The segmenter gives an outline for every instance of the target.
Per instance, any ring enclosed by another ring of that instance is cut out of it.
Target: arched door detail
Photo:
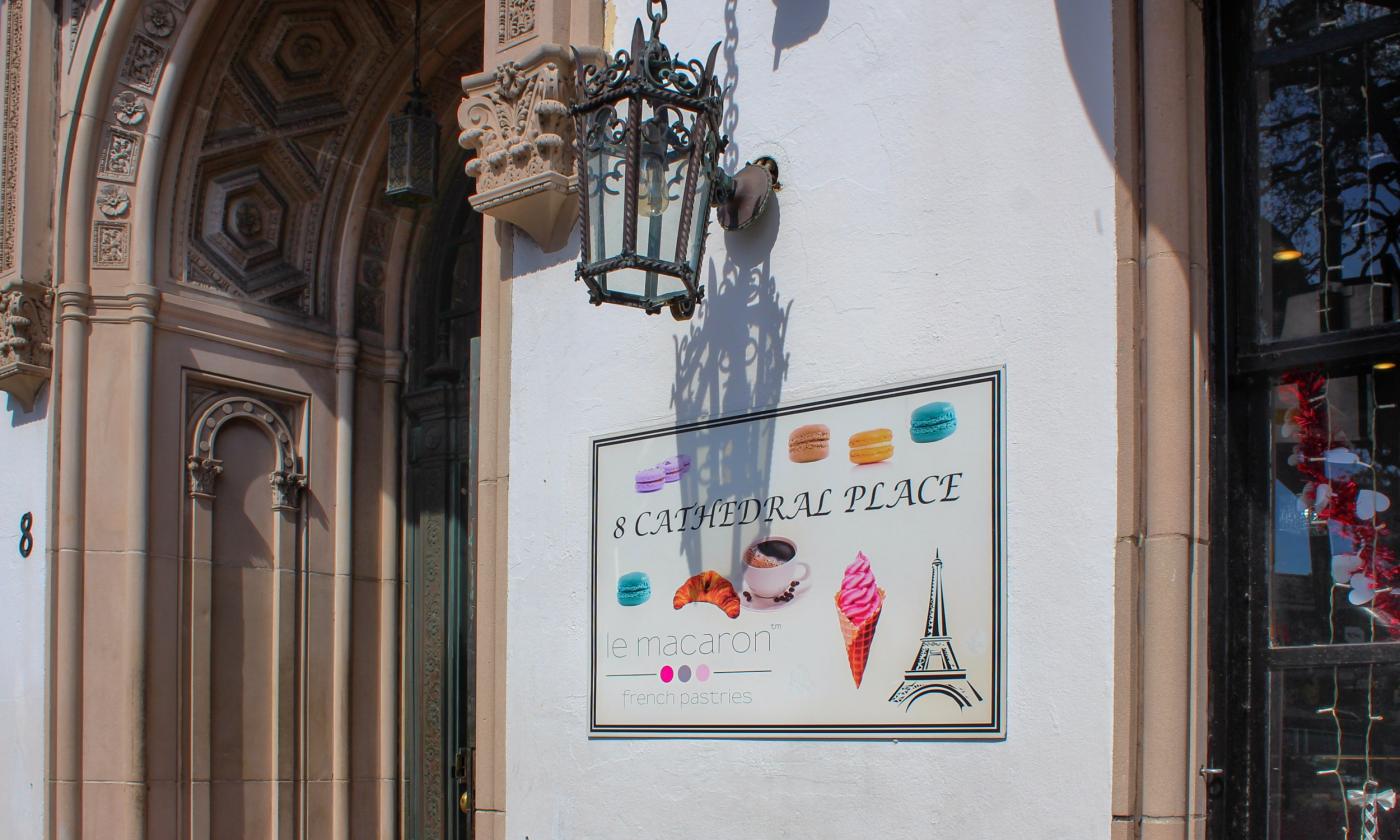
[[[305,767],[299,746],[305,698],[301,687],[306,636],[305,570],[300,551],[301,503],[306,478],[299,435],[303,402],[195,380],[187,385],[194,405],[185,460],[188,481],[188,550],[183,564],[186,688],[182,731],[184,751],[182,787],[183,825],[191,838],[211,838],[211,827],[240,826],[247,836],[294,838],[305,817]],[[233,491],[230,498],[219,499],[219,489]]]

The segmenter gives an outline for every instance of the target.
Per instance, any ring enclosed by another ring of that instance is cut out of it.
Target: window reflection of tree
[[[1257,29],[1256,77],[1258,96],[1258,133],[1261,269],[1269,339],[1382,324],[1396,317],[1396,286],[1400,253],[1400,167],[1395,152],[1400,149],[1400,16],[1400,3],[1289,2],[1261,0]],[[1294,260],[1286,258],[1289,250],[1300,252]]]

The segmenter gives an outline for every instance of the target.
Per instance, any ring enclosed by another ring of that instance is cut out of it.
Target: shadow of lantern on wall
[[[576,277],[587,285],[591,302],[630,305],[654,315],[666,307],[678,321],[692,317],[705,292],[699,276],[711,207],[715,207],[722,226],[733,231],[749,226],[763,212],[772,189],[777,186],[778,166],[769,158],[761,158],[731,177],[721,169],[719,159],[729,140],[721,132],[722,92],[713,70],[720,44],[716,43],[706,61],[675,59],[658,36],[668,13],[665,0],[651,0],[648,15],[652,25],[647,39],[640,18],[635,24],[630,49],[619,50],[604,66],[588,65],[574,52],[580,102],[572,108],[576,124],[576,155],[583,236]]]

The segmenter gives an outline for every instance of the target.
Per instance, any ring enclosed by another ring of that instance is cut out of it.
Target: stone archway
[[[400,106],[412,64],[412,0],[248,0],[242,3],[116,2],[72,7],[70,97],[89,118],[73,122],[65,150],[59,277],[61,418],[54,613],[51,832],[55,836],[188,837],[307,837],[400,836],[403,805],[399,395],[405,363],[405,271],[417,262],[433,213],[398,210],[383,203],[384,120]],[[424,30],[433,36],[423,64],[450,149],[461,74],[479,69],[481,6],[424,0]],[[295,469],[266,467],[282,484],[247,484],[245,473],[282,448],[284,433],[295,440]],[[234,434],[192,438],[225,409]],[[270,498],[268,507],[228,500],[223,485]],[[266,415],[273,437],[248,432]]]

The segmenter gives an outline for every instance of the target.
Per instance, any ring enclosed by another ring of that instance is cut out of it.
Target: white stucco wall
[[[690,325],[617,307],[591,308],[572,275],[577,246],[544,256],[522,235],[517,239],[513,310],[509,587],[507,836],[513,840],[683,838],[1107,838],[1110,820],[1112,562],[1115,500],[1115,278],[1110,27],[1108,0],[951,0],[904,4],[875,0],[718,0],[705,3],[672,2],[663,36],[678,54],[701,57],[729,30],[735,49],[720,55],[737,110],[732,134],[740,161],[771,153],[783,166],[778,212],[755,230],[734,234],[710,229],[711,297]],[[743,347],[746,336],[763,339],[758,368],[716,373],[727,412],[1005,364],[1008,372],[1009,595],[1008,739],[994,743],[911,742],[593,741],[588,739],[590,436],[676,421],[677,342],[685,336],[723,350]],[[624,43],[645,2],[626,0],[618,11],[612,44]],[[716,288],[727,267],[743,281]]]
[[[48,472],[48,388],[44,388],[32,412],[25,412],[16,400],[0,392],[0,462],[4,472],[0,484],[0,745],[0,824],[6,837],[41,837],[43,832],[47,566],[45,533]],[[33,547],[27,559],[19,555],[20,519],[26,512],[33,513]]]

